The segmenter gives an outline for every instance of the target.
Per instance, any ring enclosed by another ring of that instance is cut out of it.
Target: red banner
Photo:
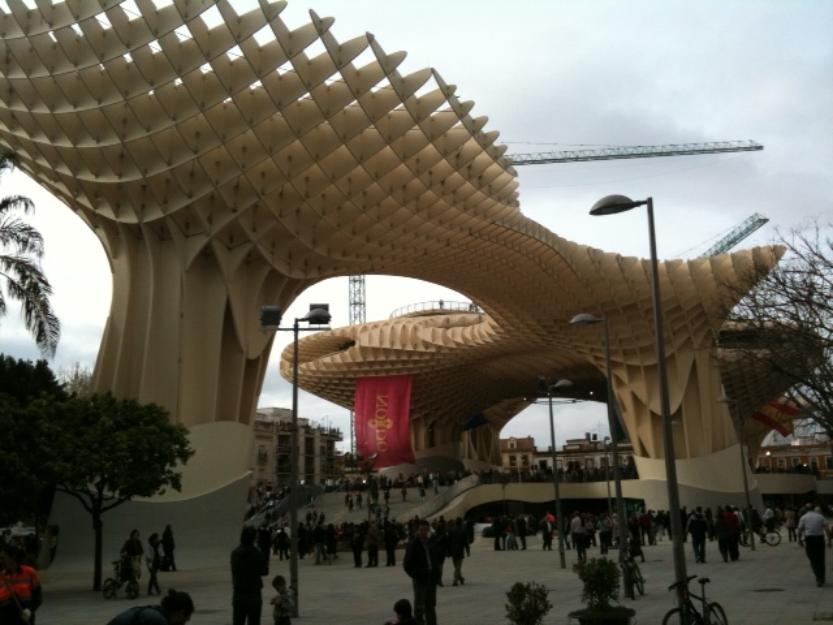
[[[412,380],[411,375],[360,378],[356,380],[354,409],[357,452],[372,463],[373,468],[377,469],[402,463],[413,463],[414,457],[410,440],[410,400]]]

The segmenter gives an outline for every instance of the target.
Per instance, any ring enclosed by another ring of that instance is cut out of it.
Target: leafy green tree
[[[3,468],[3,474],[10,478],[0,480],[0,526],[20,521],[45,526],[54,489],[44,478],[41,421],[26,409],[29,404],[37,398],[47,401],[62,401],[67,397],[45,360],[32,362],[0,354],[0,464]]]
[[[93,588],[98,591],[101,587],[103,514],[135,497],[148,497],[162,493],[168,488],[181,489],[181,474],[179,470],[192,454],[185,426],[170,423],[165,409],[153,404],[143,405],[132,399],[118,399],[108,394],[71,398],[62,402],[35,402],[29,410],[42,422],[43,444],[45,448],[45,470],[58,491],[74,497],[91,516],[95,539]]]
[[[60,335],[60,323],[52,308],[50,300],[52,288],[40,265],[44,251],[43,238],[36,229],[19,218],[19,213],[30,213],[34,208],[32,201],[24,196],[14,195],[0,198],[0,317],[7,313],[7,300],[16,300],[21,304],[24,322],[27,328],[33,335],[39,348],[44,355],[54,355]],[[0,151],[0,176],[14,168],[15,160],[11,153]]]

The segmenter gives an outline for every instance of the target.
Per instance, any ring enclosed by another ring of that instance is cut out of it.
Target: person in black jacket
[[[256,531],[253,527],[244,527],[241,533],[240,544],[231,554],[231,567],[233,587],[232,605],[233,609],[233,625],[260,625],[262,606],[262,576],[267,574],[267,555],[255,547]]]
[[[433,547],[429,538],[430,525],[427,520],[421,519],[418,523],[417,533],[407,546],[403,564],[405,572],[411,577],[414,595],[415,618],[420,625],[436,625],[436,607],[437,565],[433,558]]]

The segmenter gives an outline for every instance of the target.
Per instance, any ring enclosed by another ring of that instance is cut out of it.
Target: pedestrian
[[[403,564],[405,571],[412,580],[414,599],[415,619],[422,625],[437,625],[436,606],[437,566],[433,559],[432,546],[429,538],[430,526],[427,520],[421,518],[418,523],[416,536],[408,543]]]
[[[395,566],[395,553],[396,547],[399,541],[399,532],[395,523],[386,519],[384,526],[383,537],[386,553],[386,566]]]
[[[171,589],[161,601],[160,606],[139,606],[133,607],[123,612],[109,621],[107,625],[186,625],[194,611],[194,604],[190,596],[186,593]]]
[[[268,557],[255,546],[256,530],[251,527],[243,527],[240,538],[240,544],[231,554],[231,568],[233,588],[232,606],[233,610],[233,625],[260,625],[260,620],[262,609],[262,576],[267,574],[267,566],[266,561]]]
[[[351,538],[351,545],[353,553],[354,565],[355,568],[362,568],[362,553],[364,545],[364,537],[363,524],[353,524],[353,530]]]
[[[527,548],[526,542],[527,524],[526,515],[521,515],[517,520],[517,533],[519,541],[521,546],[521,550],[526,550]]]
[[[128,538],[123,545],[120,554],[124,558],[129,562],[132,579],[138,581],[141,576],[141,571],[142,559],[144,552],[138,529],[133,529],[130,533]]]
[[[163,570],[170,571],[177,571],[174,551],[175,553],[175,541],[171,525],[167,523],[162,535],[163,565]]]
[[[293,608],[293,601],[287,587],[286,580],[283,576],[277,574],[272,581],[272,585],[277,594],[269,601],[273,608],[273,621],[274,625],[291,625],[291,619]]]
[[[724,562],[729,562],[730,545],[732,538],[732,531],[725,514],[724,510],[719,506],[716,512],[714,526],[715,535],[718,543],[718,548]]]
[[[577,511],[573,513],[570,523],[570,532],[577,554],[578,562],[586,562],[586,550],[587,546],[585,540],[585,530],[583,521],[579,513]]]
[[[552,550],[552,538],[554,517],[548,512],[545,516],[541,523],[542,531],[542,550]]]
[[[277,552],[279,556],[279,560],[282,561],[290,558],[289,549],[290,551],[290,540],[286,529],[286,525],[282,525],[276,534],[275,541],[277,548]]]
[[[367,552],[367,568],[378,567],[378,556],[380,541],[380,534],[378,526],[374,521],[368,525],[365,541]]]
[[[161,567],[161,557],[159,551],[161,542],[158,533],[152,533],[148,540],[149,548],[150,546],[149,554],[147,558],[147,562],[149,573],[149,579],[147,592],[148,596],[152,596],[153,594],[160,595],[161,591],[158,581],[157,574]]]
[[[3,544],[0,548],[0,622],[4,625],[34,625],[35,619],[35,613],[42,603],[42,590],[36,569],[22,563],[24,551],[12,544]]]
[[[412,614],[412,608],[411,604],[408,600],[403,598],[397,601],[394,605],[393,609],[395,614],[396,620],[392,621],[387,621],[384,625],[418,625]]]
[[[454,570],[453,586],[461,585],[465,583],[465,579],[462,575],[462,565],[465,554],[465,547],[468,541],[467,531],[463,522],[462,518],[458,517],[453,525],[449,542],[449,554],[452,559]]]
[[[822,587],[825,582],[825,537],[826,529],[824,517],[822,516],[820,506],[804,513],[799,520],[797,529],[799,545],[803,544],[812,569],[816,579],[817,586]]]
[[[686,532],[690,533],[692,538],[692,545],[696,563],[705,563],[705,545],[708,526],[701,507],[697,506],[695,510],[691,515],[688,520],[686,528]]]
[[[788,508],[785,512],[785,524],[788,531],[788,541],[793,542],[797,541],[797,537],[796,528],[797,527],[796,512],[793,508]]]

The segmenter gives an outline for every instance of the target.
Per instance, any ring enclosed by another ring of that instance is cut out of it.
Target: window
[[[511,467],[516,467],[517,465],[517,457],[514,455],[510,455],[509,458],[509,463]]]
[[[521,456],[521,465],[525,468],[529,466],[529,457],[525,454]]]
[[[516,445],[516,440],[512,438],[509,439],[508,448],[511,449],[516,449],[517,443]]]
[[[781,469],[785,468],[786,463],[784,458],[777,458],[776,463],[777,463],[777,467]]]
[[[825,468],[829,470],[833,470],[833,456],[827,456],[825,459]]]
[[[796,467],[800,465],[801,463],[801,461],[799,457],[792,457],[791,459],[791,463],[793,467]]]

